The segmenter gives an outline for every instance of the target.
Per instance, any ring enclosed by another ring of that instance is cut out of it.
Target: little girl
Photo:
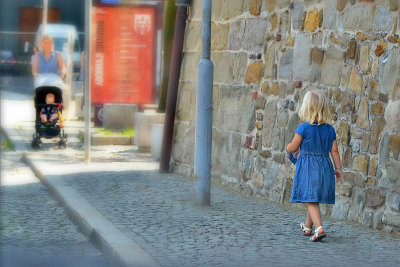
[[[307,203],[308,210],[307,215],[307,221],[300,223],[300,227],[304,235],[308,236],[312,234],[312,226],[315,225],[315,232],[310,239],[312,241],[319,241],[326,237],[322,224],[319,203],[324,204],[335,204],[335,174],[337,182],[342,179],[341,167],[335,130],[330,124],[328,124],[330,117],[328,104],[325,95],[320,91],[310,91],[305,94],[303,102],[299,112],[300,118],[304,122],[298,126],[294,138],[287,146],[288,153],[296,153],[301,148],[297,160],[293,187],[290,202],[298,202]],[[334,170],[329,155],[330,151],[334,164],[335,168]]]

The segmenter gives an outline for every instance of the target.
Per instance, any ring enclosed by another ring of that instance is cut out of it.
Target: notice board
[[[155,10],[151,7],[117,6],[108,6],[101,5],[93,7],[93,24],[91,36],[91,96],[93,104],[115,103],[118,104],[141,104],[152,103],[153,99],[153,90],[155,79]]]

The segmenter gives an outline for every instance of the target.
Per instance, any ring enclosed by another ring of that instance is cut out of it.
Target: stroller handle
[[[62,107],[62,104],[60,103],[56,103],[54,104],[37,104],[34,106],[39,107],[57,107],[58,109]]]

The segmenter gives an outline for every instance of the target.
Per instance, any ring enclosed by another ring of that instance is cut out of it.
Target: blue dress
[[[300,147],[300,155],[297,161],[293,186],[290,202],[317,202],[323,204],[335,204],[335,178],[334,169],[329,154],[331,150],[333,142],[336,138],[336,134],[334,128],[328,124],[322,124],[318,126],[315,122],[313,125],[306,122],[299,125],[296,131],[303,138]]]

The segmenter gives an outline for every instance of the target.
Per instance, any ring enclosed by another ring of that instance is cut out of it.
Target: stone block
[[[275,1],[277,0],[265,0],[265,6],[267,11],[270,12],[271,12],[275,10]]]
[[[369,72],[371,64],[369,56],[369,45],[367,44],[363,45],[362,44],[360,51],[360,58],[359,62],[361,71],[364,73],[365,73]]]
[[[295,42],[296,37],[295,36],[291,37],[293,36],[288,36],[285,41],[285,45],[291,47],[293,47]]]
[[[348,44],[347,50],[346,53],[347,59],[355,59],[356,55],[357,47],[357,41],[355,39],[351,39],[349,43]]]
[[[191,82],[197,81],[197,77],[198,65],[200,58],[201,54],[198,52],[185,52],[183,56],[183,60],[181,66],[181,80],[186,81],[193,81]]]
[[[245,78],[245,83],[250,84],[255,83],[259,83],[263,74],[263,63],[261,62],[255,62],[251,64],[247,67]]]
[[[356,126],[357,125],[365,129],[369,129],[369,121],[368,102],[368,98],[362,95],[361,100],[357,113],[358,117],[356,122]]]
[[[229,34],[228,49],[231,50],[244,50],[259,53],[263,51],[264,43],[264,37],[267,29],[268,23],[266,20],[258,18],[254,18],[250,19],[239,19],[233,23],[232,23]]]
[[[364,152],[368,152],[370,140],[370,134],[366,133],[364,133],[363,136],[361,146],[361,151]]]
[[[336,8],[338,11],[342,11],[346,6],[348,2],[348,0],[337,0],[337,4]]]
[[[341,50],[332,45],[327,49],[327,50],[324,56],[322,64],[321,75],[321,83],[334,86],[338,86],[340,84],[343,65],[344,52]]]
[[[273,128],[275,124],[276,120],[277,112],[277,106],[278,100],[275,99],[273,100],[268,101],[265,107],[263,126],[262,137],[262,145],[265,147],[271,147],[272,145],[272,138]]]
[[[181,81],[179,85],[178,97],[177,101],[176,112],[176,119],[180,121],[191,121],[195,117],[196,95],[196,84],[191,82],[185,82]],[[214,88],[214,92],[218,89]]]
[[[195,136],[195,131],[194,127],[191,127],[189,123],[185,122],[181,122],[177,121],[175,124],[174,130],[173,147],[172,146],[171,160],[180,164],[189,165],[193,166],[194,160],[193,161],[194,156]],[[240,139],[239,142],[240,144]]]
[[[233,131],[245,133],[254,129],[255,125],[255,105],[251,93],[246,86],[227,86],[220,85],[219,89],[218,102],[216,106],[214,105],[213,125],[217,126],[221,129],[227,131]]]
[[[373,212],[369,210],[365,210],[363,213],[361,220],[361,223],[364,225],[368,227],[372,227],[373,223]]]
[[[360,217],[362,213],[364,206],[363,191],[356,188],[353,188],[351,203],[349,210],[347,219],[350,220],[357,221]]]
[[[250,14],[254,15],[255,16],[261,15],[260,14],[261,12],[262,0],[250,0],[249,4],[249,8]]]
[[[315,47],[316,48],[312,48],[311,53],[311,57],[312,61],[320,65],[322,64],[324,55],[324,50],[320,49]]]
[[[293,66],[293,78],[299,80],[310,80],[310,60],[311,42],[311,38],[310,34],[297,34],[296,41],[294,45],[294,51],[293,55],[294,59]]]
[[[378,100],[380,92],[380,86],[379,82],[372,77],[370,77],[369,81],[368,92],[369,100]]]
[[[400,150],[400,137],[396,135],[392,135],[390,136],[389,147],[389,151],[392,155],[394,159],[398,159]]]
[[[366,40],[368,38],[367,35],[366,35],[361,32],[357,32],[356,34],[356,38],[360,40],[362,42]]]
[[[330,1],[325,1],[326,5],[324,16],[324,23],[323,21],[324,27],[325,29],[334,30],[338,29],[337,28],[336,24],[337,8],[337,1],[335,0],[328,0]]]
[[[390,36],[386,39],[390,42],[392,43],[396,43],[395,44],[399,42],[399,40],[400,40],[398,35],[394,34]]]
[[[339,127],[337,131],[337,139],[343,143],[344,145],[348,145],[349,141],[349,133],[350,125],[346,123],[342,122],[340,122],[339,125]]]
[[[289,8],[290,6],[291,0],[276,0],[276,8],[278,9]]]
[[[216,7],[215,9],[213,4],[212,12],[213,11],[214,11],[212,15],[213,15],[214,18],[222,17],[224,20],[228,20],[236,17],[247,11],[247,6],[245,11],[245,7],[244,2],[243,0],[240,1],[222,0],[221,1],[216,1],[217,3],[220,2],[220,8]]]
[[[396,82],[398,78],[399,74],[399,54],[400,54],[398,49],[393,48],[392,50],[388,50],[387,55],[383,57],[380,61],[379,66],[379,75],[380,83],[382,90],[382,92],[386,93],[391,94],[394,88],[398,86]]]
[[[271,44],[269,44],[265,55],[265,59],[264,78],[272,78],[274,75],[274,71],[273,67],[275,64],[275,59],[276,51],[278,48],[278,43],[274,42]]]
[[[368,157],[364,155],[357,155],[353,160],[353,165],[352,169],[356,171],[359,171],[367,175],[367,173],[369,162],[369,157]]]
[[[286,12],[281,13],[280,17],[279,26],[279,31],[282,33],[290,32],[291,25],[290,24],[290,18],[289,11],[284,11]]]
[[[378,102],[371,105],[371,114],[375,115],[379,115],[380,116],[384,115],[384,108],[382,103]]]
[[[348,86],[347,85],[349,84],[351,72],[352,72],[352,66],[348,64],[345,64],[342,69],[342,72],[341,77],[342,75],[341,81],[342,85]]]
[[[387,43],[382,41],[378,43],[375,51],[375,55],[378,57],[380,57],[385,51],[387,47]]]
[[[307,14],[305,22],[305,30],[308,31],[315,31],[317,28],[319,24],[319,14],[317,10],[318,9],[315,9],[313,10]]]
[[[377,6],[375,11],[374,24],[374,29],[375,31],[379,31],[390,32],[393,26],[393,17],[391,12],[387,7],[383,6]]]
[[[369,149],[370,153],[375,154],[378,152],[378,147],[381,133],[386,123],[385,119],[381,118],[372,118],[371,132],[370,135],[370,142]]]
[[[338,183],[337,186],[336,190],[337,194],[342,196],[351,197],[352,193],[352,185],[348,183]]]
[[[105,129],[121,130],[128,128],[133,128],[135,124],[135,116],[139,108],[135,105],[121,104],[103,104],[103,114],[104,118],[103,125]]]
[[[393,210],[399,212],[400,212],[400,194],[396,193],[393,193],[389,199],[389,207]]]
[[[359,31],[369,32],[373,30],[373,17],[374,11],[373,13],[374,5],[355,5],[351,6],[343,11],[342,23],[344,30]]]
[[[271,30],[275,30],[277,28],[278,24],[278,15],[275,13],[274,13],[270,15],[269,20],[269,21],[271,25]]]
[[[277,124],[282,127],[286,127],[286,124],[287,126],[289,116],[287,111],[283,109],[284,110],[279,111],[277,117]]]
[[[379,190],[377,189],[368,189],[365,193],[364,198],[365,200],[365,204],[367,207],[376,208],[384,204],[386,199],[385,195]]]
[[[376,175],[377,164],[378,164],[377,158],[371,158],[369,169],[369,173],[367,174],[372,175]]]
[[[135,122],[135,144],[140,148],[138,149],[146,150],[150,151],[151,143],[151,125],[154,124],[162,124],[164,123],[165,113],[157,113],[153,111],[147,111],[149,112],[144,111],[146,112],[140,113],[141,112],[136,113]]]
[[[400,227],[400,213],[396,212],[389,211],[385,211],[383,216],[382,218],[382,222],[385,224],[391,225],[393,226]]]
[[[391,12],[392,11],[397,11],[399,6],[399,0],[389,0],[389,4]]]
[[[247,66],[247,54],[243,53],[216,52],[211,53],[211,59],[214,63],[214,82],[235,83],[240,83],[244,82],[245,75]]]
[[[289,49],[282,55],[282,56],[280,60],[279,69],[279,78],[286,79],[291,79],[292,74],[293,56],[293,50]]]
[[[304,3],[295,1],[294,4],[293,10],[292,21],[293,29],[296,30],[302,30],[304,21]]]
[[[200,51],[201,49],[201,21],[191,21],[191,22],[187,24],[185,31],[184,51],[194,51],[192,50]],[[216,35],[212,35],[213,38]]]
[[[359,94],[362,93],[362,80],[361,76],[358,72],[358,71],[357,67],[354,66],[352,70],[352,72],[350,78],[349,85],[349,89],[354,92]]]
[[[335,201],[335,205],[333,205],[332,210],[331,217],[335,219],[342,220],[346,220],[348,215],[349,210],[351,203],[351,199],[348,197],[341,196],[337,196]]]
[[[223,50],[227,49],[228,40],[229,36],[230,26],[229,24],[217,24],[213,23],[212,25],[211,42],[211,48],[213,51],[216,50]],[[199,32],[198,36],[199,40],[201,38],[201,34]]]

